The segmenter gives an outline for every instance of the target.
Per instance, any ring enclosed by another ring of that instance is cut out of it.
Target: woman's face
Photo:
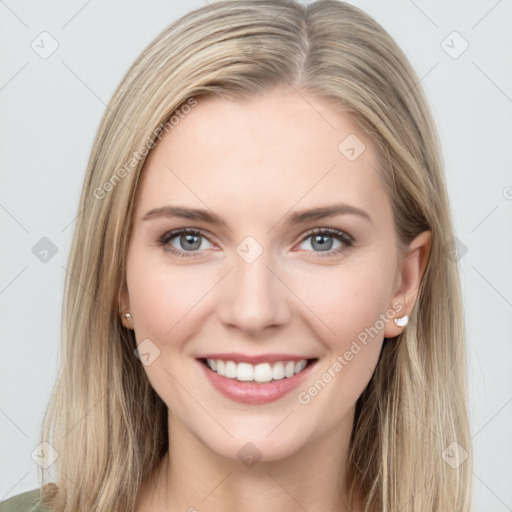
[[[396,246],[390,201],[377,172],[377,158],[370,140],[345,116],[336,112],[331,104],[284,89],[268,93],[263,99],[235,102],[215,97],[197,97],[197,103],[150,152],[139,182],[127,263],[127,290],[123,291],[122,304],[130,312],[145,371],[153,387],[170,410],[171,429],[188,433],[218,455],[233,458],[253,449],[261,459],[274,460],[296,453],[321,438],[351,428],[355,404],[375,370],[384,337],[393,337],[401,332],[392,319],[405,315],[403,285],[414,287],[413,279],[405,281]],[[216,368],[229,374],[221,376],[207,367],[202,358],[216,359]],[[287,377],[301,368],[303,358],[309,364],[294,377]],[[321,210],[340,209],[329,216]],[[177,232],[182,229],[194,230],[190,235]]]

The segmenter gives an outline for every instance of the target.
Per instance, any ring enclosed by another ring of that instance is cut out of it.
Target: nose
[[[271,263],[265,251],[254,261],[249,263],[236,255],[233,269],[225,279],[223,294],[217,309],[218,315],[223,324],[228,327],[235,327],[242,331],[255,336],[266,331],[266,328],[282,326],[288,322],[291,316],[290,291],[284,283],[284,280],[275,269],[271,268]]]

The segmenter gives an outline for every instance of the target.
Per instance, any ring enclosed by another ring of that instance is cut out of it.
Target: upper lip
[[[233,353],[214,353],[201,355],[196,358],[201,359],[213,359],[215,360],[220,359],[226,361],[233,361],[237,363],[246,362],[254,365],[256,364],[268,362],[289,361],[296,361],[312,359],[317,359],[301,355],[278,353],[272,353],[255,355],[251,355],[231,352]]]

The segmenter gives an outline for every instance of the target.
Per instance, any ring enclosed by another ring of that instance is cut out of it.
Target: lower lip
[[[263,383],[251,382],[244,382],[222,376],[211,370],[202,362],[197,360],[198,364],[203,368],[204,373],[215,389],[225,396],[240,403],[255,405],[269,403],[278,400],[300,385],[315,365],[317,360],[311,362],[300,372],[291,377]]]

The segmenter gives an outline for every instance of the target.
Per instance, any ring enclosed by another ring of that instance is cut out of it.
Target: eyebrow
[[[285,219],[285,224],[290,226],[340,215],[357,215],[373,224],[372,220],[368,213],[357,207],[343,203],[339,203],[310,209],[301,210],[297,210],[288,215]],[[150,220],[161,217],[172,218],[177,217],[197,221],[202,221],[209,224],[218,226],[227,224],[222,218],[209,210],[192,208],[177,206],[167,205],[152,209],[145,214],[141,221]]]

